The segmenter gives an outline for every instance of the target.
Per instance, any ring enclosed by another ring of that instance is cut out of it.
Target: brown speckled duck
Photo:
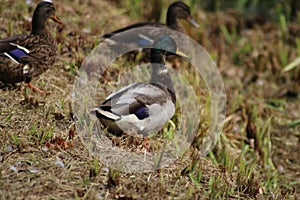
[[[180,21],[181,19],[185,20],[189,22],[195,27],[199,27],[199,26],[196,21],[192,18],[189,6],[185,4],[186,3],[180,1],[176,1],[169,6],[167,13],[166,20],[166,24],[159,23],[155,22],[146,22],[136,23],[114,31],[113,32],[102,35],[102,38],[109,38],[115,35],[123,32],[129,30],[137,28],[158,27],[167,28],[184,33],[186,33],[186,31],[183,27]],[[154,39],[150,37],[153,36],[159,35],[159,33],[155,34],[156,33],[146,34],[144,35],[139,32],[137,32],[135,36],[132,31],[129,39],[126,35],[125,37],[127,38],[119,38],[123,41],[122,42],[126,41],[128,43],[136,43],[141,47],[151,46],[153,42]]]
[[[30,35],[18,35],[8,38],[0,39],[0,82],[7,83],[12,83],[12,84],[25,81],[32,90],[38,92],[45,94],[46,92],[39,89],[31,84],[31,78],[39,75],[46,71],[54,62],[57,54],[57,46],[54,39],[48,30],[46,22],[50,18],[57,23],[61,23],[60,19],[55,14],[55,9],[51,0],[44,0],[38,4],[34,12],[32,20],[32,29]]]

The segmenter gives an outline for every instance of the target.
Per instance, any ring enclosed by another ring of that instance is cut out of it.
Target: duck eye
[[[52,13],[52,9],[50,8],[49,7],[46,11],[46,14],[49,15]]]

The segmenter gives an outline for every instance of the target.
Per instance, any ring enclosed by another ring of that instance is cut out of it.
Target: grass
[[[283,72],[287,72],[297,67],[300,63],[300,57],[297,58],[293,61],[287,65],[283,68]]]
[[[188,29],[191,36],[202,43],[209,53],[221,61],[219,68],[225,84],[227,97],[226,116],[223,133],[214,149],[205,157],[198,157],[201,143],[210,123],[210,109],[211,101],[205,83],[193,70],[178,69],[185,78],[192,84],[200,103],[199,111],[202,121],[199,126],[198,134],[192,145],[171,164],[164,168],[148,173],[125,173],[105,165],[87,150],[80,139],[78,129],[74,133],[70,95],[73,88],[74,80],[83,59],[98,42],[100,35],[130,23],[137,18],[141,18],[141,13],[124,14],[124,8],[118,8],[108,2],[92,0],[88,2],[64,1],[56,5],[57,14],[65,22],[65,26],[59,27],[50,21],[51,31],[60,30],[55,36],[59,44],[59,56],[53,67],[44,74],[33,80],[34,84],[52,93],[46,97],[26,90],[23,84],[0,89],[0,199],[14,199],[18,197],[28,199],[148,199],[152,198],[185,199],[298,199],[300,195],[299,139],[300,135],[299,94],[300,70],[297,59],[299,55],[299,35],[293,37],[289,32],[288,21],[278,13],[278,24],[258,24],[250,28],[239,29],[237,19],[233,18],[231,12],[208,13],[196,8],[198,4],[193,1],[195,19],[201,22],[199,29]],[[4,2],[0,8],[1,38],[30,30],[29,22],[22,15],[31,15],[25,2]],[[118,77],[119,73],[135,62],[123,66],[124,60],[120,59],[112,67],[110,76],[99,87],[99,101],[112,91],[118,83],[114,77]],[[181,125],[181,113],[179,108],[177,113],[164,128],[161,135],[154,135],[149,139],[154,149],[158,141],[166,138],[170,139],[174,138],[174,131]],[[134,142],[125,144],[124,149],[141,148],[142,141],[128,140]],[[292,71],[281,72],[290,63]],[[240,7],[244,7],[244,1],[240,1]],[[136,3],[133,9],[139,8]]]

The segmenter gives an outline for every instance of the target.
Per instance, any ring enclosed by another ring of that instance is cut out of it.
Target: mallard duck
[[[59,18],[55,14],[55,9],[52,2],[49,0],[44,0],[37,5],[32,18],[32,27],[30,35],[19,35],[3,39],[0,40],[0,81],[4,83],[16,83],[24,81],[28,84],[28,87],[32,88],[35,92],[46,93],[31,84],[31,78],[39,75],[46,71],[54,62],[57,54],[57,48],[56,43],[47,28],[47,24],[46,23],[49,18],[58,23],[62,23]]]
[[[113,31],[113,32],[102,35],[102,38],[109,38],[116,34],[121,33],[128,30],[136,28],[149,27],[153,27],[153,26],[157,27],[168,28],[184,33],[186,33],[186,31],[183,27],[180,21],[182,19],[189,21],[194,27],[199,27],[199,26],[196,21],[192,18],[189,6],[184,3],[180,1],[178,1],[171,4],[168,9],[166,19],[166,24],[159,23],[155,22],[144,22],[133,24],[129,26]],[[144,47],[148,45],[153,43],[153,38],[150,36],[155,36],[159,34],[160,33],[154,34],[152,33],[150,34],[137,32],[135,36],[132,32],[130,35],[130,38],[129,38],[125,36],[127,38],[121,38],[123,42],[125,41],[128,43],[138,43],[139,47]]]
[[[174,115],[176,102],[176,96],[172,81],[165,63],[165,59],[166,55],[174,55],[173,51],[178,55],[184,56],[184,54],[177,50],[177,46],[175,40],[169,36],[163,36],[158,38],[151,49],[151,62],[152,72],[150,81],[148,83],[142,82],[134,83],[110,95],[99,105],[91,111],[108,130],[110,132],[119,136],[124,132],[145,138],[147,142],[147,136],[162,129],[166,122]]]

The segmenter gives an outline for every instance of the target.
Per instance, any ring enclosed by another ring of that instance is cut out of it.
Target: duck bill
[[[51,18],[54,22],[58,22],[56,23],[62,24],[62,22],[54,13],[51,17]]]
[[[190,16],[187,18],[187,21],[191,22],[189,23],[191,24],[195,27],[198,28],[199,26],[197,22]]]
[[[178,49],[176,51],[176,55],[180,56],[184,58],[188,59],[188,56]]]

